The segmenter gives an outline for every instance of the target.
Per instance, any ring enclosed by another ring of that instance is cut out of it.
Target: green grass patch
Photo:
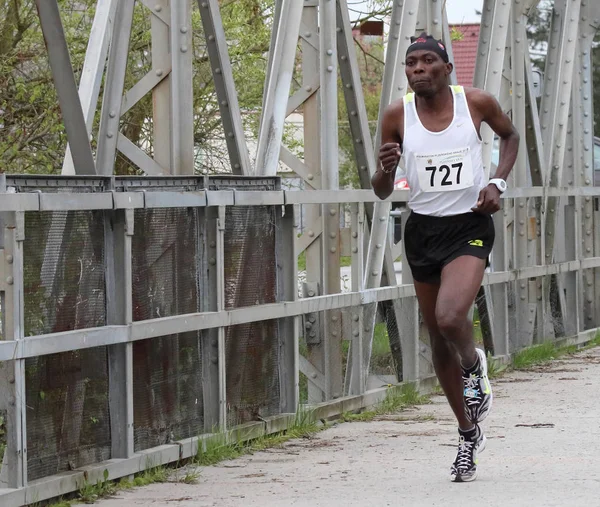
[[[70,507],[74,505],[85,504],[94,504],[100,499],[112,496],[118,492],[127,490],[156,483],[162,483],[171,481],[192,484],[200,475],[195,471],[189,471],[179,479],[176,473],[173,477],[173,469],[178,464],[174,464],[169,466],[159,466],[150,468],[135,475],[132,481],[124,477],[118,481],[108,481],[108,470],[104,470],[104,480],[98,480],[95,484],[86,482],[80,487],[79,491],[68,496],[60,497],[57,501],[34,504],[36,507],[43,505],[50,507]]]
[[[513,357],[512,365],[514,369],[524,369],[533,366],[547,363],[560,357],[566,355],[570,355],[575,353],[579,350],[577,346],[573,345],[561,347],[557,347],[553,342],[547,342],[520,351]]]
[[[405,384],[399,389],[395,389],[388,391],[385,399],[379,404],[370,410],[363,411],[359,413],[345,413],[341,415],[341,421],[348,422],[358,421],[365,422],[370,421],[379,416],[383,415],[392,414],[408,407],[425,404],[430,402],[429,396],[420,394],[413,384]]]
[[[202,446],[198,448],[198,451],[193,461],[195,465],[208,466],[216,464],[222,461],[234,459],[247,454],[266,449],[279,446],[291,439],[300,438],[309,438],[322,429],[314,419],[312,411],[305,409],[301,407],[297,412],[295,421],[293,426],[284,431],[260,437],[250,441],[244,442],[230,442],[225,434],[218,434],[204,441]]]
[[[306,271],[306,252],[304,251],[298,255],[298,261],[297,265],[298,267],[298,271]],[[340,267],[350,267],[352,259],[351,256],[340,256]]]

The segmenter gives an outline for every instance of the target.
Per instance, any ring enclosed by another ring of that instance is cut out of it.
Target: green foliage
[[[574,354],[579,349],[574,345],[558,347],[552,342],[545,342],[545,343],[519,351],[513,358],[512,365],[515,369],[524,369],[533,366],[547,363],[562,356]]]
[[[0,3],[0,172],[60,174],[66,145],[66,136],[34,0],[12,0]],[[219,2],[227,40],[245,128],[252,135],[257,133],[271,29],[273,0],[229,0]],[[197,3],[193,1],[193,77],[195,122],[194,131],[197,154],[196,169],[203,171],[228,171],[228,163],[215,88]],[[95,11],[96,0],[58,0],[65,35],[77,83],[80,77]],[[127,91],[152,69],[151,14],[141,2],[136,2],[125,86]],[[153,113],[153,99],[150,93],[121,118],[121,132],[133,142],[152,155],[154,142]],[[115,170],[116,174],[135,174],[140,172],[123,157],[118,156]],[[95,149],[100,116],[97,112],[92,131],[92,148]],[[169,128],[164,126],[157,136]],[[102,88],[98,107],[102,100]]]
[[[379,416],[395,413],[407,408],[418,405],[426,404],[430,402],[429,396],[420,394],[413,384],[403,384],[400,388],[394,387],[387,392],[386,397],[382,402],[370,410],[360,412],[353,414],[346,413],[341,416],[342,420],[346,422],[360,421],[363,422],[370,421]]]
[[[319,429],[312,412],[300,407],[293,425],[284,431],[264,436],[244,442],[240,441],[233,441],[224,433],[217,433],[200,443],[197,453],[193,461],[198,466],[210,466],[225,460],[235,459],[243,455],[280,445],[293,438],[307,438],[315,434]]]

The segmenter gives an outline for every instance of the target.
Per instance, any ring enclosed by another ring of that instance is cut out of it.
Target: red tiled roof
[[[480,24],[460,24],[458,25],[450,25],[450,30],[454,30],[462,33],[462,40],[452,42],[452,47],[454,59],[454,66],[456,71],[458,84],[464,86],[472,86],[475,69],[480,28]]]

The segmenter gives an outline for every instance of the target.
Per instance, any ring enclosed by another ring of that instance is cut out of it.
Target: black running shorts
[[[412,212],[408,219],[405,227],[404,236],[406,255],[414,280],[425,283],[439,284],[441,279],[441,272],[443,267],[457,258],[464,255],[474,256],[488,261],[495,240],[495,231],[492,216],[473,212],[451,216],[440,217],[423,215]]]

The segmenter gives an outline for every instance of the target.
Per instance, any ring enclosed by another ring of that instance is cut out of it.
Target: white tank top
[[[486,185],[482,157],[482,142],[476,130],[469,110],[464,88],[460,86],[451,86],[454,106],[454,117],[449,126],[441,132],[431,132],[424,127],[419,118],[413,92],[404,96],[404,125],[403,154],[410,193],[409,207],[416,213],[437,216],[447,216],[471,212],[477,201],[480,190]]]

